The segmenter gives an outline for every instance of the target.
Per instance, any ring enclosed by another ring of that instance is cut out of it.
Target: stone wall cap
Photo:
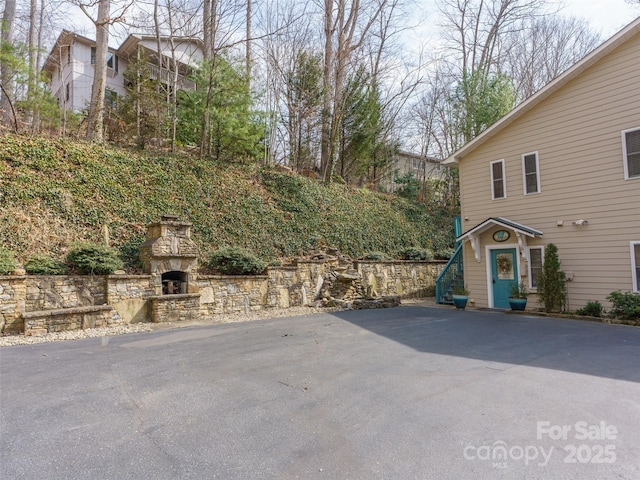
[[[142,280],[145,279],[150,279],[154,276],[150,274],[114,274],[106,276],[110,279],[117,280],[133,280],[138,279]]]
[[[198,274],[196,281],[201,280],[216,279],[216,280],[220,279],[224,280],[225,279],[233,280],[236,279],[256,279],[265,280],[269,278],[268,275],[210,275]]]
[[[165,221],[159,221],[150,223],[146,225],[147,228],[151,227],[164,225],[175,226],[193,226],[192,222],[181,221],[177,220],[169,220]]]
[[[442,264],[446,264],[449,260],[354,260],[353,264]]]
[[[49,316],[66,315],[71,314],[96,312],[113,310],[115,308],[110,305],[92,305],[94,306],[72,307],[59,309],[25,312],[21,313],[22,319],[28,319]]]
[[[159,300],[166,301],[195,298],[198,298],[202,295],[199,293],[188,293],[186,294],[176,294],[158,295],[146,297],[150,300]]]

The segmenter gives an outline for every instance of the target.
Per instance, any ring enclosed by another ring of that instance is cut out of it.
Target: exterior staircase
[[[456,241],[456,248],[454,253],[436,279],[436,304],[449,304],[453,305],[453,300],[452,296],[455,288],[464,286],[464,276],[462,250],[462,243]],[[454,218],[455,235],[457,239],[462,233],[461,219],[459,215]]]
[[[452,295],[456,287],[463,287],[464,285],[463,265],[462,256],[462,245],[458,245],[454,253],[442,271],[438,276],[436,280],[436,303],[441,304],[449,304],[453,305]]]

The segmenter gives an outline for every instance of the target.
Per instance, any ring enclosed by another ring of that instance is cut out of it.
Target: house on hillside
[[[173,74],[170,70],[172,63],[171,59],[175,56],[178,69],[178,87],[184,89],[196,88],[186,77],[190,69],[203,59],[202,41],[192,38],[175,38],[161,37],[160,47],[164,68],[160,74],[158,67],[159,59],[156,36],[130,34],[118,49],[109,48],[107,58],[107,78],[105,99],[108,104],[115,106],[118,97],[126,94],[126,82],[123,74],[131,60],[144,53],[151,65],[151,78],[160,78],[163,83],[168,84]],[[54,97],[58,99],[62,111],[80,112],[89,106],[94,75],[96,56],[96,44],[94,40],[69,31],[63,30],[45,61],[43,71],[49,80],[49,87]]]
[[[613,290],[640,292],[640,22],[638,18],[480,135],[456,152],[443,163],[459,167],[461,199],[462,234],[457,238],[461,242],[464,281],[477,307],[508,308],[508,288],[515,280],[524,280],[532,293],[527,308],[537,308],[539,304],[535,294],[546,246],[553,242],[558,248],[562,269],[567,275],[567,309],[576,310],[590,301],[606,302],[606,298]]]
[[[403,151],[399,151],[394,154],[387,174],[381,179],[380,184],[384,187],[386,192],[394,192],[403,185],[396,184],[395,177],[401,177],[409,173],[413,175],[415,179],[422,183],[431,179],[439,178],[442,168],[442,160],[432,157]]]

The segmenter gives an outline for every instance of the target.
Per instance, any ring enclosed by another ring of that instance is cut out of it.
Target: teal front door
[[[517,266],[517,254],[516,249],[493,249],[491,253],[492,274],[493,304],[494,308],[509,308],[509,304],[508,299],[510,291],[511,285],[516,282],[518,277]]]

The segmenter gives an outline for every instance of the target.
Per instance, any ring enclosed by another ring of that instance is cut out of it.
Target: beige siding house
[[[607,294],[615,290],[640,292],[640,22],[640,17],[445,161],[458,166],[460,175],[463,254],[465,283],[476,306],[507,308],[508,285],[515,280],[524,280],[532,291],[527,309],[539,307],[535,292],[545,246],[553,242],[558,247],[560,260],[568,279],[568,310],[576,310],[592,300],[606,303]]]

